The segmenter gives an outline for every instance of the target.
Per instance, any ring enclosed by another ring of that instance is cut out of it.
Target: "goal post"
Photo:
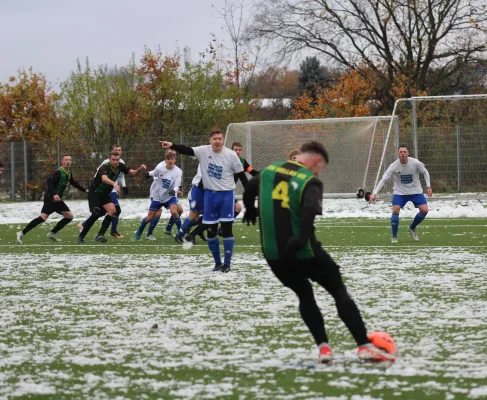
[[[291,150],[300,148],[303,143],[312,140],[322,142],[329,154],[330,160],[329,164],[320,178],[324,185],[324,191],[327,196],[346,197],[355,197],[358,189],[362,188],[366,191],[372,191],[374,180],[378,170],[388,129],[391,120],[390,116],[335,118],[298,120],[256,121],[230,124],[227,129],[225,139],[225,146],[231,147],[234,142],[242,143],[244,156],[252,167],[259,170],[274,162],[288,159]]]
[[[472,95],[430,96],[404,98],[396,100],[384,143],[383,152],[373,186],[375,188],[382,177],[382,173],[397,156],[390,157],[395,154],[399,145],[403,144],[408,147],[410,155],[424,163],[430,174],[432,189],[436,193],[486,192],[487,177],[487,94]],[[392,185],[390,181],[381,192],[392,192]]]

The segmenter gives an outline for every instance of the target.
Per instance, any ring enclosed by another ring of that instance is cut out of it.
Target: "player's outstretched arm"
[[[128,171],[129,175],[134,176],[138,175],[141,171],[146,170],[147,168],[145,164],[141,164],[137,169],[131,169]]]
[[[195,153],[192,147],[190,147],[180,144],[175,144],[171,142],[167,141],[160,141],[160,144],[162,148],[169,149],[169,148],[174,150],[181,154],[189,155],[190,156],[194,157]]]
[[[77,189],[83,192],[87,193],[89,190],[80,185],[71,175],[70,180],[70,184]]]

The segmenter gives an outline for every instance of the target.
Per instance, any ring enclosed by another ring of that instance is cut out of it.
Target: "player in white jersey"
[[[398,159],[390,165],[370,197],[369,201],[374,202],[378,193],[387,181],[393,178],[394,182],[393,190],[391,223],[392,231],[392,243],[397,243],[397,235],[399,223],[399,216],[400,210],[410,200],[419,211],[408,229],[409,233],[415,241],[419,240],[415,229],[424,219],[428,212],[428,207],[426,199],[423,193],[419,175],[422,174],[426,184],[426,192],[428,197],[432,198],[432,192],[429,173],[422,162],[409,156],[408,148],[404,145],[400,145],[398,151]]]
[[[235,206],[235,199],[234,190],[236,186],[234,178],[234,174],[244,175],[243,167],[236,153],[224,146],[224,136],[222,131],[216,130],[210,133],[210,144],[196,147],[189,147],[166,141],[161,141],[161,148],[171,148],[181,153],[197,158],[200,163],[203,186],[205,190],[204,200],[203,223],[208,225],[207,241],[209,249],[213,256],[215,263],[214,271],[229,272],[234,245],[232,226],[234,220]],[[217,231],[219,222],[222,227],[224,251],[224,262],[221,261],[219,242]]]
[[[111,226],[111,236],[117,239],[122,239],[124,236],[118,233],[117,229],[119,220],[119,216],[121,213],[121,209],[118,198],[119,192],[114,188],[110,194],[110,196],[115,206],[116,211],[116,215],[112,217]],[[116,183],[120,188],[123,194],[126,195],[128,194],[128,189],[126,185],[125,176],[124,172],[120,172],[120,174],[116,181]],[[118,144],[113,144],[111,152],[117,152],[122,156],[122,147]],[[85,225],[86,221],[78,223],[77,226],[80,232],[82,231]],[[108,158],[97,168],[97,173],[100,167],[110,161]],[[120,163],[125,164],[124,160],[120,158]],[[105,217],[106,220],[108,218],[108,214]],[[98,233],[101,234],[101,232]]]
[[[150,194],[151,202],[147,216],[142,220],[138,229],[135,233],[135,239],[140,240],[145,227],[156,215],[160,211],[162,207],[168,208],[176,224],[180,229],[181,223],[178,212],[178,205],[176,196],[176,192],[179,192],[179,188],[181,184],[182,172],[180,168],[175,165],[176,159],[176,152],[172,150],[168,150],[165,155],[165,160],[157,165],[151,173],[153,177],[153,182],[150,189]]]

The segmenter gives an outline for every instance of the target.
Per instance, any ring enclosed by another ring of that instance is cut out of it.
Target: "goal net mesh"
[[[260,170],[271,163],[288,159],[290,152],[294,149],[299,149],[304,142],[315,140],[321,142],[328,151],[330,160],[329,164],[320,178],[323,182],[325,194],[347,197],[354,196],[358,188],[372,191],[375,178],[377,174],[391,117],[359,117],[355,118],[340,118],[251,122],[230,124],[227,129],[225,140],[225,145],[230,148],[235,141],[243,145],[243,156],[255,170]],[[238,184],[237,193],[242,193],[242,187]]]

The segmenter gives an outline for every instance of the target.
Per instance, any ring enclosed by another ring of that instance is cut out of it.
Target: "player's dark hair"
[[[233,150],[235,146],[243,148],[242,144],[239,142],[233,142],[231,146],[232,151]]]
[[[121,149],[121,145],[117,143],[116,143],[112,145],[112,151],[115,147],[116,148],[120,147]]]
[[[408,147],[406,147],[408,146],[404,144],[400,144],[398,148],[398,150],[401,148],[405,148],[409,151]]]
[[[110,153],[110,157],[113,156],[119,157],[120,155],[120,153],[115,151],[113,151]]]
[[[320,142],[314,141],[310,141],[305,143],[301,146],[300,151],[302,153],[314,153],[319,155],[323,157],[323,158],[328,164],[329,160],[328,154],[324,146]]]
[[[224,132],[222,130],[218,129],[214,130],[210,133],[210,138],[215,135],[220,134],[224,136]]]
[[[4,167],[2,163],[0,163],[0,168],[4,168]]]

